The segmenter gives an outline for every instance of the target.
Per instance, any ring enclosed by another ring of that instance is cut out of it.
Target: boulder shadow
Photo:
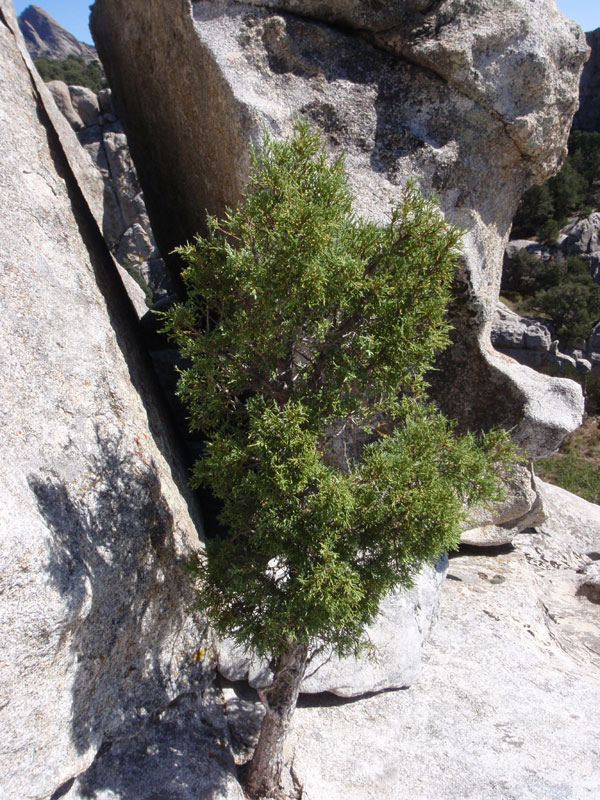
[[[50,533],[48,573],[65,611],[57,649],[69,648],[72,660],[66,676],[72,691],[71,738],[79,754],[96,750],[96,758],[86,772],[58,788],[53,797],[96,798],[102,790],[110,789],[122,800],[179,800],[208,797],[231,781],[236,768],[225,746],[219,698],[211,687],[213,668],[199,655],[207,634],[200,620],[192,621],[190,613],[191,598],[187,580],[178,562],[172,518],[162,492],[156,466],[119,437],[106,437],[96,432],[98,449],[85,472],[69,485],[55,477],[30,475],[28,481]]]

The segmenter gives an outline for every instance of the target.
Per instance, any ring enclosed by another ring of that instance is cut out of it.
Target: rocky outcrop
[[[218,743],[225,735],[218,697],[211,693],[212,667],[202,656],[205,636],[201,618],[193,621],[178,559],[199,546],[196,513],[165,416],[136,337],[137,321],[87,201],[87,158],[34,69],[21,38],[11,2],[0,0],[0,157],[2,164],[0,203],[0,293],[2,309],[0,340],[0,407],[3,411],[0,450],[0,794],[5,798],[112,797],[154,798],[159,768],[150,756],[178,728],[172,719],[175,707],[194,709],[178,742],[177,758],[164,745],[159,769],[169,769],[170,786],[193,783],[196,797],[241,798],[232,761]]]
[[[593,353],[584,344],[584,350],[575,350],[569,347],[567,352],[561,352],[559,340],[553,338],[553,328],[552,321],[548,319],[522,317],[499,301],[492,328],[491,337],[492,343],[497,350],[533,368],[551,367],[560,373],[575,370],[583,376],[591,370],[595,362],[592,358]]]
[[[76,37],[67,31],[43,9],[34,5],[30,5],[19,15],[18,22],[29,52],[33,58],[44,56],[54,59],[63,59],[70,55],[80,56],[87,61],[97,60],[97,53],[93,46],[80,42]]]
[[[593,798],[600,785],[600,765],[589,754],[600,746],[600,710],[593,700],[598,692],[600,669],[600,638],[598,630],[598,602],[592,588],[600,554],[600,508],[562,490],[542,483],[540,489],[549,518],[533,532],[519,534],[512,549],[506,548],[497,554],[463,555],[451,558],[448,579],[444,584],[440,617],[423,652],[423,668],[418,683],[406,691],[388,692],[349,703],[324,697],[306,698],[297,710],[287,753],[293,760],[293,772],[306,800],[365,800],[369,798],[519,798]],[[237,751],[243,755],[251,749],[262,711],[253,694],[238,685],[224,690]]]
[[[575,220],[562,229],[558,242],[559,249],[566,255],[576,255],[588,264],[592,276],[596,282],[600,283],[600,212],[595,211],[585,218]]]
[[[581,375],[593,369],[600,369],[600,339],[597,335],[598,324],[594,327],[586,341],[579,342],[576,348],[561,344],[555,339],[552,321],[548,319],[522,317],[499,302],[492,326],[491,339],[495,348],[522,363],[537,369],[546,366],[568,371],[575,368]],[[555,245],[549,246],[534,240],[512,240],[508,242],[505,251],[505,265],[510,268],[510,263],[519,251],[524,250],[545,262],[554,261],[562,264],[571,256],[576,256],[587,265],[594,280],[600,283],[600,212],[595,211],[585,217],[571,219],[560,231]]]
[[[502,255],[517,202],[525,188],[555,172],[560,162],[576,102],[578,79],[587,48],[581,31],[558,13],[553,0],[531,2],[480,0],[468,3],[377,5],[368,2],[327,4],[296,0],[250,5],[234,3],[96,0],[90,23],[134,156],[161,252],[166,252],[204,228],[205,210],[218,214],[239,198],[247,172],[249,143],[258,141],[263,128],[278,136],[287,134],[299,115],[321,128],[331,153],[344,149],[357,212],[381,221],[409,178],[416,179],[425,191],[436,191],[446,218],[464,227],[464,260],[453,309],[456,346],[445,355],[432,382],[441,406],[465,428],[504,424],[533,457],[552,451],[581,420],[582,402],[578,387],[564,380],[543,378],[491,350],[490,331],[500,282]]]
[[[600,131],[600,107],[599,103],[600,93],[600,28],[586,34],[586,40],[590,50],[590,57],[584,68],[581,79],[579,101],[579,109],[573,121],[573,128],[585,131]]]
[[[98,97],[89,87],[70,86],[55,80],[47,85],[59,109],[77,134],[78,139],[102,177],[102,183],[97,184],[96,206],[101,209],[101,221],[104,238],[117,260],[144,290],[146,303],[150,304],[172,294],[173,290],[163,261],[158,250],[147,213],[143,195],[122,126],[113,109],[110,89],[104,89]],[[140,314],[148,307],[142,303]]]

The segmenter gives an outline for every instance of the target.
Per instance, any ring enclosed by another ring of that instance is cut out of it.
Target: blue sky
[[[34,4],[43,8],[66,29],[83,42],[92,43],[92,38],[88,28],[89,10],[92,0],[37,0]],[[559,8],[568,17],[575,20],[586,32],[600,27],[600,0],[557,0]],[[22,0],[14,0],[17,14],[21,13],[30,3]]]
[[[576,21],[582,27],[584,31],[591,31],[600,27],[600,4],[599,0],[557,0],[557,4],[564,15]]]
[[[49,13],[61,26],[74,35],[81,41],[88,43],[93,42],[88,26],[89,14],[89,7],[93,4],[93,0],[32,0],[13,0],[17,16],[29,5],[36,5]]]

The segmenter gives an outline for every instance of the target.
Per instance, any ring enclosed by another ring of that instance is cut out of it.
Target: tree
[[[545,260],[533,253],[529,253],[526,249],[522,248],[516,252],[512,259],[505,259],[505,265],[502,278],[502,288],[509,291],[517,292],[522,295],[531,295],[540,290],[552,287],[560,282],[562,275],[561,266],[554,259]]]
[[[587,187],[585,178],[574,169],[568,157],[557,175],[549,179],[548,184],[553,198],[554,208],[554,217],[559,225],[564,225],[568,215],[585,203],[587,199]]]
[[[551,193],[547,182],[541,185],[535,185],[525,192],[518,206],[513,223],[513,238],[517,238],[517,234],[521,236],[531,236],[549,219],[554,218],[554,205]]]
[[[86,87],[97,93],[105,86],[106,82],[102,68],[99,62],[87,62],[80,56],[71,54],[62,59],[55,59],[44,56],[35,59],[36,68],[45,82],[53,80],[60,80],[70,85],[78,85]]]
[[[425,399],[424,373],[448,340],[445,308],[458,257],[459,230],[445,224],[433,203],[410,186],[385,227],[355,217],[341,157],[329,164],[318,136],[299,122],[290,141],[279,143],[265,137],[260,153],[253,153],[246,196],[222,221],[208,219],[208,235],[178,249],[188,265],[183,274],[189,299],[166,314],[166,328],[191,366],[181,373],[178,390],[189,411],[191,426],[206,437],[205,451],[193,470],[193,485],[208,485],[224,504],[220,518],[228,534],[208,539],[206,551],[193,565],[198,601],[217,630],[272,661],[273,682],[259,693],[266,710],[257,747],[247,773],[247,791],[253,796],[271,796],[276,789],[282,765],[282,747],[308,661],[318,644],[328,644],[340,655],[359,652],[365,626],[375,618],[382,597],[395,586],[408,586],[423,562],[456,545],[466,506],[498,496],[495,461],[508,457],[508,436],[499,432],[458,437],[449,422]]]

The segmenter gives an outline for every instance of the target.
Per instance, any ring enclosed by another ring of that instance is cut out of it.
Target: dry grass
[[[538,460],[535,465],[536,473],[544,480],[562,487],[594,503],[600,504],[600,417],[590,415],[585,418],[583,424],[566,439],[558,453],[550,457]]]

